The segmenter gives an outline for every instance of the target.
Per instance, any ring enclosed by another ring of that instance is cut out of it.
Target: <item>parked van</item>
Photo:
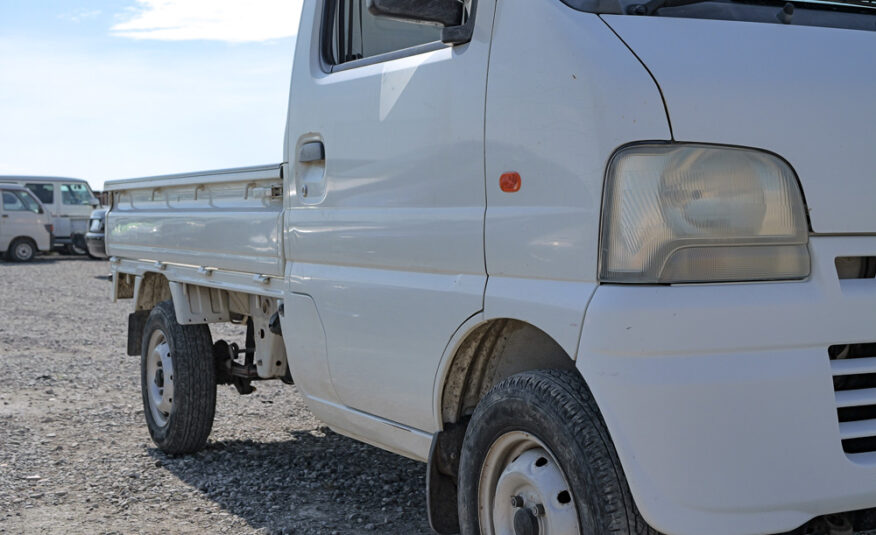
[[[83,255],[87,253],[85,242],[85,236],[91,211],[100,205],[86,180],[72,178],[15,176],[0,177],[0,183],[15,183],[26,187],[37,197],[51,216],[55,231],[54,239],[52,247],[68,253]]]
[[[51,217],[35,195],[25,187],[12,184],[0,184],[0,252],[4,252],[6,259],[13,261],[24,262],[32,260],[38,251],[49,251],[52,246],[52,233],[53,227]]]

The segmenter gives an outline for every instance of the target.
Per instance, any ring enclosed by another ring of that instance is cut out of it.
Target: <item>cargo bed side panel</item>
[[[279,166],[111,182],[106,187],[114,194],[114,205],[108,215],[106,231],[108,254],[116,257],[174,263],[277,276],[283,276],[282,215],[282,182]]]

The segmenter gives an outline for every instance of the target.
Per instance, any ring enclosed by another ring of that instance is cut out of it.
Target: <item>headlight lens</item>
[[[803,200],[794,172],[778,157],[752,150],[689,144],[632,146],[617,152],[609,167],[603,210],[601,259],[600,264],[601,280],[605,282],[643,283],[719,282],[800,279],[809,276],[808,228]]]

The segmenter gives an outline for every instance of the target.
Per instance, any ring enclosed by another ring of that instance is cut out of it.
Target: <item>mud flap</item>
[[[131,356],[140,356],[142,349],[142,344],[143,332],[147,320],[149,316],[150,311],[138,311],[128,315],[128,321],[127,354]]]
[[[433,530],[440,535],[454,535],[460,532],[457,502],[457,486],[459,457],[461,450],[467,422],[459,424],[446,424],[445,430],[435,435],[433,440],[429,458],[426,483],[427,487],[427,504],[429,521]]]

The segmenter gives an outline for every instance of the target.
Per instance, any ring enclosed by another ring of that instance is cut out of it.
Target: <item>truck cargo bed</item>
[[[283,246],[282,242],[283,190],[280,164],[262,166],[106,182],[106,188],[112,195],[112,208],[108,213],[106,225],[106,242],[109,255],[124,258],[209,267],[225,270],[279,276],[283,275]]]

